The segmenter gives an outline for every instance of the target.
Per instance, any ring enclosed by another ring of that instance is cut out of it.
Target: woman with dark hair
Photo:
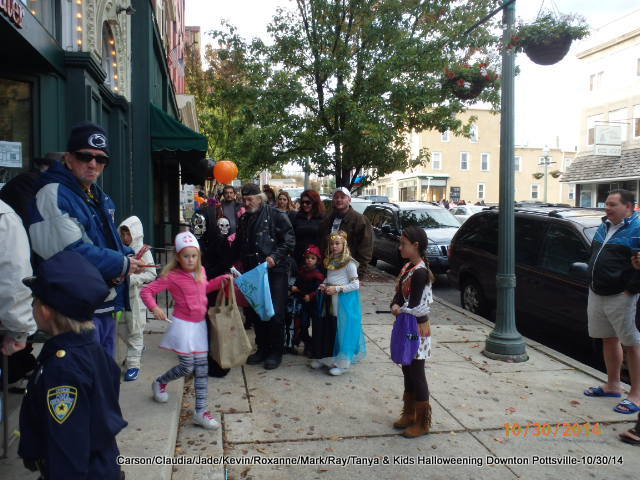
[[[431,408],[429,402],[429,392],[425,372],[425,360],[431,356],[429,311],[432,300],[431,285],[433,281],[433,275],[429,269],[426,254],[428,240],[424,229],[417,227],[406,227],[402,233],[399,250],[402,257],[408,261],[402,269],[397,279],[396,292],[391,304],[391,313],[395,316],[405,313],[414,317],[417,323],[419,339],[418,351],[410,364],[402,366],[404,381],[404,406],[401,417],[392,425],[396,428],[404,429],[403,436],[410,438],[418,437],[429,432],[431,425]]]
[[[276,206],[278,210],[286,214],[293,226],[296,215],[296,211],[290,196],[288,192],[281,190],[278,194]]]
[[[262,188],[262,192],[266,195],[267,199],[267,203],[275,206],[276,202],[276,198],[274,190],[268,185],[266,183]]]
[[[292,221],[296,239],[296,244],[294,252],[294,257],[298,265],[302,265],[304,261],[303,256],[309,245],[319,245],[320,225],[325,215],[325,209],[323,204],[317,191],[310,189],[302,192],[300,199],[300,208]]]

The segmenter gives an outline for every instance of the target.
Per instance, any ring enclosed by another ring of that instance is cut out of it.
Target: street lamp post
[[[513,362],[522,362],[528,360],[524,339],[516,329],[515,318],[515,287],[516,283],[515,268],[514,189],[514,104],[515,50],[505,47],[512,39],[515,21],[515,2],[504,1],[502,6],[504,27],[503,36],[502,66],[501,115],[500,155],[500,169],[498,270],[496,278],[497,294],[496,325],[487,338],[483,354],[489,358]]]
[[[547,194],[548,192],[548,166],[556,162],[550,161],[549,155],[550,151],[548,146],[546,144],[543,150],[543,158],[542,162],[539,162],[539,165],[544,165],[544,203],[548,202]]]

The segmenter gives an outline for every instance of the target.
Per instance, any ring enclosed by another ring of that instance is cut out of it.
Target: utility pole
[[[500,169],[498,270],[496,278],[497,294],[497,307],[495,327],[487,338],[483,354],[489,358],[513,362],[522,362],[528,360],[524,339],[516,329],[515,314],[515,288],[516,284],[515,267],[514,170],[514,114],[515,50],[507,48],[513,34],[515,19],[515,1],[504,1],[501,8],[503,12],[502,84],[501,97]]]

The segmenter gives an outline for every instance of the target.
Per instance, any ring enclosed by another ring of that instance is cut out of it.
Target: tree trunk
[[[339,140],[333,140],[334,148],[334,170],[335,174],[336,188],[346,185],[344,185],[345,178],[343,173],[342,164],[342,146]],[[348,175],[346,180],[348,183]]]

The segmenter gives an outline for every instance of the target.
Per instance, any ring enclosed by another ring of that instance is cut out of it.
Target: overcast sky
[[[580,78],[576,53],[585,49],[591,40],[574,43],[569,53],[561,63],[551,66],[539,66],[530,62],[524,53],[517,56],[517,62],[522,72],[516,79],[516,143],[520,145],[539,146],[546,144],[555,147],[556,137],[560,137],[560,145],[566,149],[573,149],[577,144],[581,106],[580,98],[585,92],[586,79]],[[296,3],[290,0],[186,0],[186,25],[200,25],[204,43],[211,43],[205,32],[218,28],[222,19],[226,19],[238,28],[238,32],[246,38],[259,37],[268,38],[266,28],[278,6],[294,8]],[[548,8],[557,7],[561,13],[577,13],[585,16],[592,27],[597,29],[633,11],[640,9],[640,1],[634,0],[518,0],[516,7],[516,16],[525,20],[534,20],[541,6]],[[597,30],[593,36],[597,38]]]

